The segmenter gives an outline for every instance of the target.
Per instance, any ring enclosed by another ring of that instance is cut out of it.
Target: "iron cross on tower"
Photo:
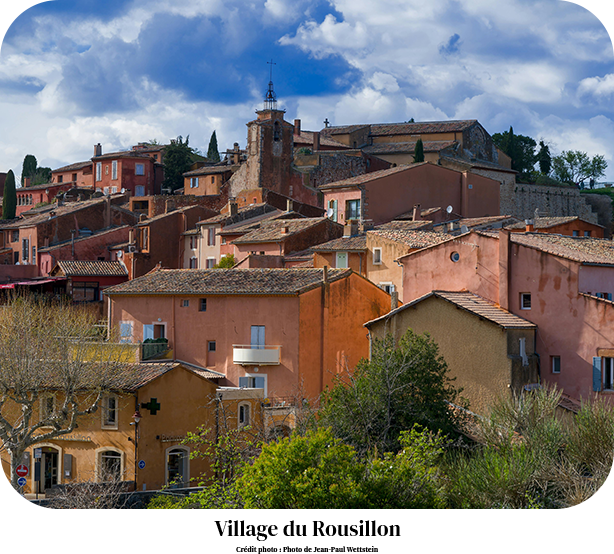
[[[277,110],[277,104],[276,95],[273,89],[272,74],[272,66],[276,64],[272,60],[266,64],[270,64],[270,79],[267,92],[265,96],[264,108],[270,110]]]

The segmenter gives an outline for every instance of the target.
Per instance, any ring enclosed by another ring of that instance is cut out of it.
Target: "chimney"
[[[391,294],[391,310],[396,310],[394,309],[398,308],[398,292],[396,291],[392,291]]]
[[[293,203],[292,199],[287,199],[287,204],[286,211],[289,212],[293,211]]]
[[[129,232],[129,245],[135,244],[134,243],[134,229],[130,229]]]
[[[100,143],[99,143],[94,146],[94,157],[97,157],[102,155],[102,147]]]
[[[528,219],[526,219],[525,222],[525,232],[530,233],[534,232],[534,220]]]
[[[299,119],[295,119],[294,122],[294,135],[296,136],[300,136],[301,132],[301,120]]]
[[[416,204],[413,208],[413,221],[416,221],[421,220],[421,213],[420,204]]]
[[[236,141],[233,146],[233,164],[238,165],[240,161],[240,150],[239,145]]]
[[[24,187],[29,187],[31,184],[31,178],[29,177],[25,177],[24,180]]]
[[[323,281],[324,283],[328,283],[329,279],[328,278],[328,266],[325,265],[323,268]]]
[[[318,132],[313,132],[313,147],[312,149],[314,152],[319,150],[320,148],[320,133]]]
[[[236,202],[237,201],[230,201],[229,204],[229,210],[230,216],[234,216],[237,215],[238,211],[238,206]]]

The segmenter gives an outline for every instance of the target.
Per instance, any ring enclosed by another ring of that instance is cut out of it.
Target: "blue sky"
[[[286,120],[301,118],[303,129],[320,130],[326,118],[333,124],[461,119],[478,119],[491,134],[514,127],[515,132],[548,142],[554,154],[568,148],[605,155],[610,165],[606,179],[614,181],[614,59],[611,40],[599,19],[579,5],[558,0],[430,0],[312,0],[192,0],[186,1],[152,0],[147,3],[129,0],[56,0],[35,5],[15,19],[4,38],[0,58],[0,171],[14,170],[19,175],[25,154],[35,154],[40,164],[54,168],[91,157],[94,144],[100,142],[106,152],[127,148],[136,142],[154,139],[164,143],[178,135],[190,135],[190,144],[206,152],[211,131],[216,130],[221,150],[246,142],[246,124],[261,105],[269,77],[268,60],[274,59],[273,79],[280,104],[287,110]],[[26,8],[33,0],[15,0]]]

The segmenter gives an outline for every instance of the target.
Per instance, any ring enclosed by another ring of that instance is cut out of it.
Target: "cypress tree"
[[[417,163],[424,162],[424,157],[423,142],[421,138],[416,142],[414,154],[414,163]]]
[[[16,196],[15,177],[13,171],[9,170],[5,181],[4,190],[2,212],[2,219],[11,219],[15,218],[17,201]]]
[[[216,135],[216,131],[214,130],[211,136],[208,148],[207,155],[208,160],[214,162],[220,162],[220,155],[218,149],[218,145]]]

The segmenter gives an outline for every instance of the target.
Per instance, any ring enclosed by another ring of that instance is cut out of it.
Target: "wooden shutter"
[[[601,391],[602,374],[601,373],[601,363],[602,357],[593,357],[593,390],[597,392]]]

